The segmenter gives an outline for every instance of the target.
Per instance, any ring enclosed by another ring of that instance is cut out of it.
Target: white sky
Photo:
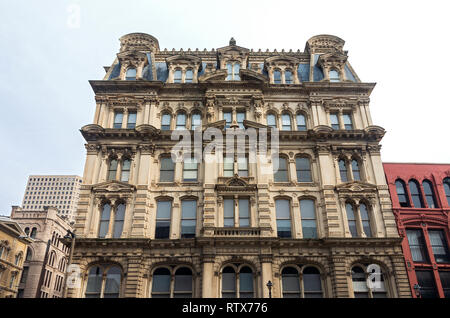
[[[382,142],[382,159],[391,162],[427,162],[450,163],[450,152],[445,141],[448,133],[449,110],[447,57],[450,51],[450,25],[448,1],[281,1],[132,1],[42,0],[38,1],[2,0],[0,4],[0,103],[3,116],[0,127],[0,143],[2,167],[0,186],[0,214],[10,215],[11,205],[21,205],[28,176],[32,174],[76,174],[82,176],[85,159],[84,141],[79,131],[82,126],[92,122],[95,106],[94,95],[87,80],[104,78],[103,66],[111,65],[119,48],[119,37],[130,32],[145,32],[159,39],[160,48],[209,49],[225,46],[233,35],[238,45],[252,49],[303,50],[308,39],[317,34],[333,34],[345,40],[350,62],[362,81],[378,83],[371,96],[370,106],[374,123],[388,130]],[[79,28],[70,27],[70,5],[79,5],[81,18]]]

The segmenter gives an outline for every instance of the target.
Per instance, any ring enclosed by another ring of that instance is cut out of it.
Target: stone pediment
[[[154,126],[146,124],[143,124],[136,126],[135,130],[140,134],[143,135],[153,137],[157,136],[160,134],[161,130],[154,127]]]
[[[270,129],[269,126],[263,124],[248,120],[244,120],[243,123],[244,127],[247,128],[256,128],[254,129],[263,128]]]
[[[235,192],[252,191],[256,191],[256,185],[252,184],[250,184],[244,179],[235,174],[234,176],[229,179],[223,184],[217,184],[216,186],[216,190],[222,192]]]
[[[116,193],[127,193],[136,191],[136,187],[135,186],[128,183],[114,180],[113,181],[109,181],[97,184],[92,186],[91,188],[92,192],[99,193],[111,194]]]
[[[199,76],[198,81],[201,82],[221,81],[225,81],[227,76],[227,71],[223,69],[221,70],[217,70],[213,72],[209,73]]]
[[[241,80],[254,81],[263,82],[261,83],[266,83],[268,82],[268,78],[265,76],[257,72],[251,70],[245,69],[240,69],[240,76]]]
[[[374,185],[369,183],[358,181],[352,181],[354,182],[349,182],[342,184],[336,186],[336,192],[357,193],[377,192],[377,187]]]

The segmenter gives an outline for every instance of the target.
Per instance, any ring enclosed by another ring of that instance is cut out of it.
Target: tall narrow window
[[[85,293],[85,298],[100,298],[101,294],[102,280],[103,273],[102,268],[98,266],[93,266],[89,271],[87,285]]]
[[[298,182],[311,182],[312,180],[311,175],[311,171],[310,162],[309,158],[299,157],[296,158],[297,179]]]
[[[285,73],[285,84],[293,84],[293,81],[292,72],[288,70],[286,70]]]
[[[223,113],[223,118],[226,122],[225,124],[225,128],[229,128],[231,126],[232,120],[232,113],[231,111],[227,111]]]
[[[239,126],[240,129],[245,129],[244,125],[243,123],[246,117],[246,113],[244,112],[237,112],[236,115],[237,122]]]
[[[413,261],[415,262],[424,263],[428,263],[428,259],[427,252],[422,230],[418,229],[408,229],[406,232],[411,253]]]
[[[240,199],[238,200],[239,212],[239,226],[242,227],[249,227],[250,225],[250,219],[249,204],[249,200],[247,199]]]
[[[181,230],[181,238],[190,238],[195,237],[196,227],[197,204],[197,200],[183,200],[181,205],[182,209]]]
[[[330,70],[329,75],[330,82],[339,82],[340,80],[339,73],[335,70]]]
[[[285,267],[282,271],[282,284],[283,298],[300,298],[300,291],[299,274],[296,268],[292,267]]]
[[[192,83],[193,81],[193,79],[194,73],[192,69],[188,69],[187,71],[186,69],[185,79],[185,83]]]
[[[254,297],[253,284],[253,273],[252,271],[249,267],[245,266],[240,269],[239,274],[239,298],[252,298]]]
[[[291,129],[291,119],[290,115],[285,113],[286,114],[282,114],[282,130],[285,131],[290,131]]]
[[[111,207],[108,203],[107,203],[103,205],[102,213],[101,214],[99,228],[99,232],[98,237],[101,238],[105,238],[108,232],[110,219]]]
[[[317,238],[317,230],[316,217],[314,201],[309,199],[300,200],[300,207],[301,221],[303,236],[304,239],[311,238]]]
[[[115,266],[112,267],[108,269],[105,281],[105,285],[103,295],[104,298],[117,298],[119,297],[121,281],[121,271],[119,267]]]
[[[351,162],[353,176],[353,180],[361,181],[360,168],[357,160],[353,159]]]
[[[238,169],[238,176],[243,177],[248,177],[248,158],[244,156],[239,156],[237,157]]]
[[[276,120],[276,116],[273,114],[268,114],[267,117],[267,126],[271,127],[272,128],[277,128]]]
[[[274,84],[281,84],[281,71],[279,70],[275,70],[273,73],[274,80]]]
[[[230,266],[228,266],[223,269],[222,274],[222,298],[235,298],[237,297],[236,288],[236,276],[235,269]]]
[[[131,160],[127,159],[126,159],[122,161],[121,177],[121,181],[126,182],[130,181],[129,180],[131,164]]]
[[[182,130],[186,129],[186,114],[183,112],[182,112],[177,115],[176,124],[176,130]]]
[[[448,204],[450,207],[450,178],[445,178],[443,181],[443,183],[444,189]]]
[[[372,237],[372,233],[371,228],[369,215],[367,207],[364,203],[361,203],[359,207],[361,219],[363,230],[367,238],[368,237]]]
[[[432,270],[417,270],[415,271],[418,283],[421,288],[420,287],[420,292],[421,298],[437,298],[439,297],[434,277],[433,272]]]
[[[322,288],[321,277],[320,273],[318,269],[314,267],[307,267],[303,269],[302,275],[304,295],[305,298],[322,298],[323,296]]]
[[[191,130],[195,130],[197,127],[201,127],[202,125],[201,115],[198,113],[194,113],[192,116]]]
[[[282,157],[277,157],[279,158],[274,158],[274,182],[288,182],[288,172],[287,159]],[[278,170],[275,171],[275,169],[278,162]]]
[[[346,182],[348,181],[348,177],[347,168],[345,160],[341,159],[338,162],[340,174],[340,177],[342,182]]]
[[[122,128],[123,114],[122,112],[115,112],[114,115],[114,119],[113,128],[116,129],[120,129]]]
[[[170,130],[171,126],[171,115],[166,113],[162,115],[161,126],[161,130]]]
[[[171,158],[169,157],[165,157],[167,158],[161,158],[160,178],[160,182],[173,182],[174,180],[174,169],[175,165]]]
[[[405,183],[401,180],[399,179],[395,181],[396,190],[399,201],[399,203],[401,207],[408,207],[410,206],[408,196],[406,192],[406,188]]]
[[[123,226],[124,222],[125,210],[125,204],[122,203],[117,206],[114,221],[114,227],[113,238],[120,238],[122,234]]]
[[[345,130],[352,130],[353,128],[353,126],[351,114],[343,114],[343,118],[344,126]]]
[[[198,179],[198,164],[196,158],[186,158],[184,162],[183,177],[183,181],[197,181]]]
[[[240,74],[239,76],[240,68],[240,64],[238,63],[234,63],[233,70],[233,80],[240,80]]]
[[[174,72],[174,83],[181,83],[182,79],[182,70],[180,69],[176,69]]]
[[[297,122],[297,130],[300,131],[306,131],[307,129],[306,124],[306,120],[304,115],[302,114],[297,114],[296,118]]]
[[[437,264],[438,263],[450,263],[450,257],[448,248],[445,236],[445,232],[442,230],[429,230],[428,232],[431,244],[432,250]]]
[[[157,204],[156,226],[155,231],[155,238],[158,239],[164,239],[169,238],[170,233],[171,213],[171,208],[172,202],[170,201],[158,201]]]
[[[422,196],[420,192],[420,187],[416,180],[410,180],[409,182],[409,186],[412,199],[414,207],[419,208],[424,208]]]
[[[234,158],[230,157],[224,157],[224,164],[223,162],[224,170],[224,177],[232,177],[234,174]]]
[[[330,117],[331,125],[332,129],[337,130],[341,129],[340,128],[339,120],[338,118],[338,114],[336,113],[330,113]]]
[[[233,78],[233,67],[232,63],[227,63],[227,76],[226,80],[229,81],[231,81]]]
[[[31,238],[35,238],[37,233],[37,228],[33,227],[30,235]]]
[[[441,279],[441,283],[443,290],[445,299],[446,298],[450,298],[450,271],[439,271],[440,281]]]
[[[177,269],[175,273],[175,278],[173,296],[175,298],[192,298],[192,286],[193,288],[192,272],[189,268],[185,267],[184,267]]]
[[[134,129],[136,125],[137,112],[129,112],[128,115],[127,125],[127,129]]]
[[[435,195],[433,189],[432,183],[430,181],[426,180],[424,180],[422,184],[423,186],[424,191],[426,200],[429,208],[437,208],[436,200]]]
[[[352,267],[352,279],[354,295],[355,298],[369,298],[369,290],[367,285],[366,274],[362,267],[357,266],[353,266],[355,267]]]
[[[350,232],[353,238],[354,237],[358,237],[358,234],[356,222],[354,207],[351,203],[346,203],[346,208],[348,224]]]
[[[126,75],[126,80],[136,80],[136,77],[137,73],[135,68],[131,68],[127,70]]]
[[[158,268],[153,272],[152,283],[152,298],[169,298],[170,296],[171,275],[170,271],[166,268]]]
[[[276,214],[277,232],[277,236],[281,238],[290,238],[291,236],[291,223],[290,208],[290,204],[289,200],[281,199],[277,200],[276,201]]]
[[[224,227],[234,227],[234,217],[235,209],[234,199],[226,198],[228,199],[224,199]]]

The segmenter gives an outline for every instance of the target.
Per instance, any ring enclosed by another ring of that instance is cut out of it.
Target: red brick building
[[[390,193],[395,217],[400,236],[403,237],[402,246],[407,270],[413,297],[431,298],[440,297],[450,298],[450,260],[449,243],[450,239],[449,222],[450,200],[450,164],[385,163],[384,168]]]

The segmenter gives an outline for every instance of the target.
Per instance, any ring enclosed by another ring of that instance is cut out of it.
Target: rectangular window
[[[113,128],[116,129],[120,129],[122,128],[123,114],[122,112],[115,112],[114,117],[114,121]]]
[[[128,114],[127,129],[134,129],[136,125],[137,112],[129,112]]]
[[[276,200],[276,212],[277,232],[277,236],[281,238],[290,238],[291,236],[291,225],[290,208],[290,204],[289,200],[286,200],[282,199],[280,200]]]
[[[164,114],[162,115],[161,126],[161,130],[170,130],[171,124],[171,115],[169,114]]]
[[[183,180],[186,181],[197,181],[198,177],[198,164],[196,159],[194,158],[189,158],[184,161]]]
[[[188,238],[195,237],[196,225],[197,205],[197,201],[195,200],[183,200],[182,203],[182,209],[181,232],[181,238]]]
[[[249,200],[247,199],[240,199],[238,200],[239,208],[239,226],[242,227],[249,227],[250,225],[250,221],[249,204]]]
[[[237,160],[238,162],[238,176],[243,177],[248,177],[248,159],[249,158],[245,157],[238,156]]]
[[[231,126],[232,120],[232,112],[228,111],[223,113],[223,119],[226,121],[225,128],[229,128]]]
[[[224,199],[224,227],[234,227],[234,199]]]
[[[160,182],[173,182],[174,180],[174,163],[171,158],[163,158],[161,159],[160,178]]]
[[[420,293],[422,298],[438,298],[438,291],[437,291],[435,282],[433,272],[428,270],[416,270],[416,275],[418,283],[421,288],[420,289]]]
[[[275,163],[274,168],[274,170],[277,162],[278,164],[278,170],[274,172],[274,182],[287,182],[289,181],[288,176],[288,172],[287,159],[285,158],[278,158],[274,158]]]
[[[427,252],[422,230],[418,229],[419,230],[411,230],[411,229],[406,231],[409,245],[412,256],[413,262],[427,263],[428,259]]]
[[[303,238],[317,238],[317,231],[316,218],[314,201],[306,199],[304,200],[300,200],[300,204],[301,220],[302,226]]]
[[[162,239],[169,238],[170,233],[171,213],[171,206],[172,202],[170,201],[158,201],[157,204],[157,212],[156,221],[155,238],[158,239]]]
[[[244,129],[245,128],[243,122],[246,118],[246,113],[244,112],[237,112],[236,115],[237,119],[237,123],[238,123],[240,129]]]
[[[432,249],[435,259],[437,263],[449,263],[450,261],[449,253],[447,243],[445,237],[445,232],[442,230],[430,230],[428,231]]]
[[[352,130],[353,128],[352,120],[351,115],[352,114],[343,114],[343,119],[345,130]]]
[[[441,283],[443,290],[445,299],[446,298],[450,298],[450,271],[439,271],[440,281],[441,279]]]
[[[228,157],[224,157],[224,163],[223,161],[224,171],[224,177],[233,177],[234,173],[234,158]]]
[[[338,115],[337,113],[331,113],[330,115],[331,127],[335,130],[339,130],[340,128],[339,122]]]

